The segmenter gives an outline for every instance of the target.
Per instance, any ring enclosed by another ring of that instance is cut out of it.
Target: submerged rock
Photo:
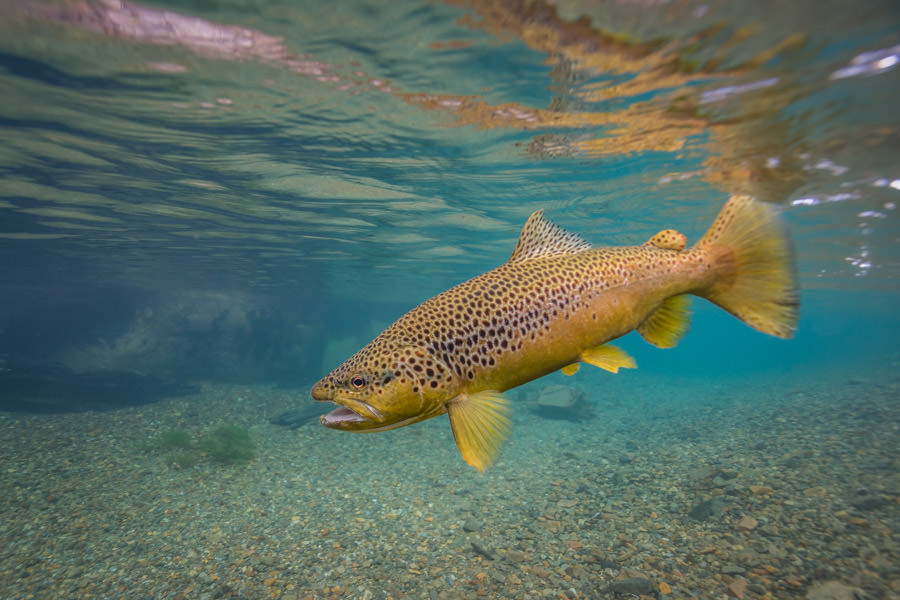
[[[469,532],[476,532],[480,531],[483,527],[483,522],[478,520],[474,518],[468,518],[464,523],[462,527],[464,531]]]
[[[713,498],[699,503],[690,509],[689,516],[693,519],[699,521],[707,521],[722,514],[724,510],[725,504],[723,501],[717,498]]]
[[[885,496],[875,495],[867,495],[856,499],[851,502],[851,505],[855,508],[862,511],[870,511],[878,509],[893,502],[891,499]]]
[[[806,600],[867,600],[870,598],[863,590],[835,581],[828,581],[826,582],[818,583],[811,586],[806,595]]]
[[[619,581],[615,581],[610,584],[610,591],[613,597],[623,597],[647,595],[656,597],[657,589],[651,580],[640,577],[632,577]]]
[[[536,414],[545,418],[578,421],[590,419],[593,415],[585,394],[579,390],[568,386],[560,385],[551,385],[544,388],[537,399],[535,410]]]

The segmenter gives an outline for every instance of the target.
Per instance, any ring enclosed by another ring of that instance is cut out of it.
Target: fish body
[[[381,431],[414,423],[448,412],[457,445],[467,463],[483,471],[493,462],[509,429],[509,405],[502,392],[557,370],[574,375],[580,363],[588,363],[615,373],[619,368],[636,366],[630,356],[607,343],[635,329],[649,342],[662,348],[676,345],[689,328],[688,294],[707,298],[759,330],[783,338],[791,337],[796,326],[798,306],[791,245],[775,208],[744,196],[735,196],[725,206],[708,232],[690,249],[683,234],[665,229],[640,246],[597,248],[546,220],[540,210],[531,215],[508,262],[439,294],[408,312],[312,388],[313,399],[337,403],[338,408],[320,419],[325,426],[352,431]]]

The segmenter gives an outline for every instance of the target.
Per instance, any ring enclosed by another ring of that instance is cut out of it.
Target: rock
[[[689,516],[693,519],[699,521],[707,521],[722,514],[725,505],[723,501],[717,498],[714,498],[701,502],[693,507],[689,512]]]
[[[587,577],[589,574],[587,570],[583,567],[579,565],[574,565],[566,568],[565,571],[569,576],[577,579]]]
[[[752,583],[748,585],[748,590],[758,595],[762,596],[766,594],[766,589],[763,585],[756,583]]]
[[[741,567],[734,564],[729,563],[720,568],[720,573],[728,575],[742,575],[747,571]]]
[[[477,554],[482,556],[488,560],[493,561],[494,557],[492,553],[487,549],[483,546],[477,542],[471,541],[470,543],[473,550]]]
[[[550,385],[543,389],[537,401],[538,405],[543,407],[565,409],[569,409],[575,406],[579,399],[581,392],[568,386],[558,385]]]
[[[758,521],[754,518],[749,515],[744,515],[741,519],[737,524],[737,529],[745,531],[750,531],[754,529],[758,526]]]
[[[526,555],[524,552],[517,550],[507,550],[505,554],[506,559],[512,562],[522,562],[526,559]]]
[[[811,586],[806,595],[806,600],[864,600],[870,597],[859,588],[855,588],[837,581],[829,581],[827,582],[817,583]]]
[[[742,599],[747,588],[747,581],[741,578],[737,578],[727,587],[727,594],[735,598]]]
[[[473,518],[468,518],[464,523],[462,527],[464,531],[469,532],[476,532],[480,531],[483,527],[483,522]]]
[[[768,496],[774,494],[774,490],[770,487],[766,486],[760,486],[752,485],[748,487],[752,495],[761,496]]]
[[[734,479],[738,474],[734,471],[730,471],[722,469],[718,467],[704,467],[687,474],[693,488],[697,490],[709,490],[726,486],[730,480]]]
[[[875,510],[892,502],[886,496],[868,495],[859,498],[852,501],[851,505],[855,508],[862,511],[868,511]]]
[[[572,387],[561,385],[551,385],[544,388],[538,397],[535,411],[538,415],[546,418],[579,421],[589,419],[592,415],[590,406],[584,393]]]
[[[621,597],[646,595],[655,596],[657,591],[652,581],[648,579],[639,577],[632,577],[624,580],[611,582],[609,590],[614,597]]]

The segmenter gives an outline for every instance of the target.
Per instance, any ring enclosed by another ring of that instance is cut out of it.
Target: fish
[[[784,339],[793,337],[800,313],[793,246],[779,208],[746,195],[734,195],[729,198],[706,233],[690,248],[683,233],[667,228],[638,246],[599,247],[549,221],[539,209],[526,221],[512,255],[505,263],[433,297],[413,308],[311,388],[312,399],[338,405],[319,420],[330,429],[359,432],[387,431],[447,414],[458,450],[466,463],[483,472],[495,462],[510,431],[512,407],[504,392],[555,371],[573,376],[584,363],[612,372],[636,367],[633,357],[609,342],[635,330],[649,343],[661,348],[674,348],[690,328],[690,296],[705,298],[760,332]]]

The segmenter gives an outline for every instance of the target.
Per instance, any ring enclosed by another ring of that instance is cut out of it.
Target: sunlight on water
[[[884,110],[898,90],[897,51],[886,23],[853,15],[849,5],[834,4],[852,23],[843,31],[839,13],[822,22],[810,22],[794,7],[774,26],[763,26],[755,12],[706,2],[685,11],[631,4],[532,6],[526,11],[495,1],[419,5],[392,3],[376,10],[342,2],[331,11],[273,4],[255,15],[120,4],[111,0],[86,4],[23,2],[4,5],[2,131],[4,242],[8,252],[57,265],[75,256],[87,256],[98,271],[137,281],[154,276],[134,267],[152,262],[157,275],[185,277],[184,258],[190,256],[194,276],[207,277],[226,261],[251,285],[279,282],[296,287],[311,270],[325,270],[338,289],[345,269],[352,270],[355,287],[386,292],[379,270],[400,270],[407,257],[427,257],[426,270],[448,283],[479,268],[502,260],[528,212],[544,206],[563,224],[575,223],[587,237],[612,243],[633,243],[664,224],[687,228],[709,217],[726,193],[748,192],[785,206],[796,235],[805,283],[832,286],[864,273],[872,287],[893,287],[899,263],[895,248],[896,113]],[[891,4],[870,4],[869,14],[896,17]],[[370,267],[339,266],[363,259]],[[395,35],[379,35],[389,23]],[[842,44],[829,40],[840,29]],[[573,20],[582,10],[591,20]]]

